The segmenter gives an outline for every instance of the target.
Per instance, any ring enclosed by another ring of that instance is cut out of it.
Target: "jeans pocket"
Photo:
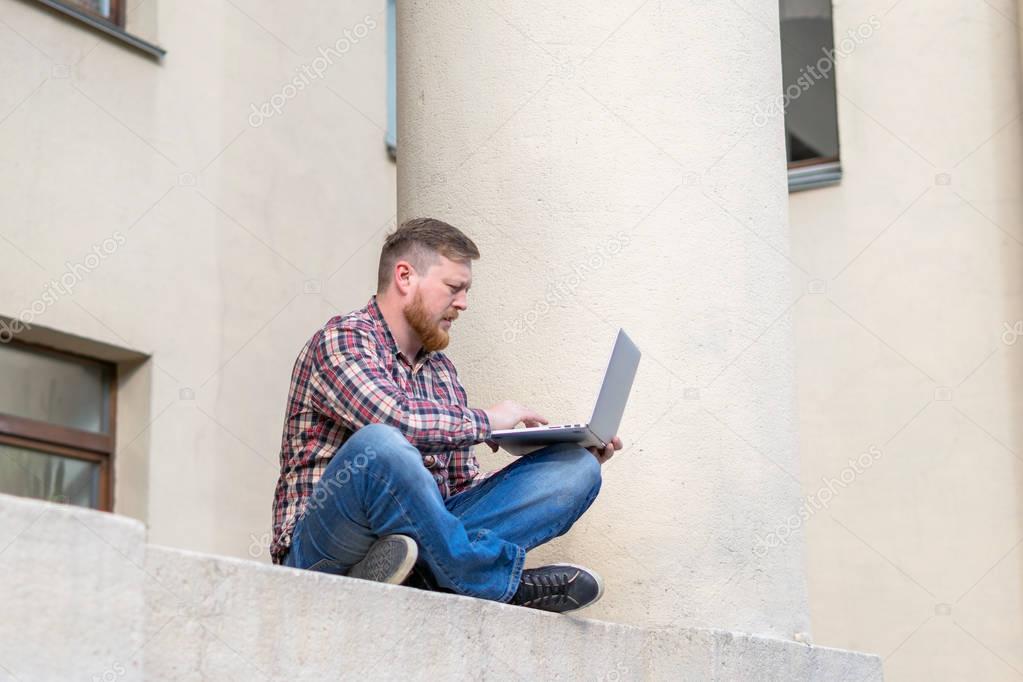
[[[346,572],[344,565],[339,561],[328,559],[322,559],[309,566],[307,570],[325,573],[335,575],[344,575]]]

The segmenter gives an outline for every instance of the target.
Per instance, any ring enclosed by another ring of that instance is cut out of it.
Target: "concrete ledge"
[[[0,679],[33,680],[141,680],[144,610],[143,594],[145,526],[127,518],[85,509],[0,495],[0,574],[4,575],[0,611]]]
[[[147,679],[181,680],[198,675],[220,680],[246,680],[257,674],[272,679],[380,679],[429,680],[441,679],[742,680],[863,680],[881,675],[878,657],[742,634],[698,629],[650,630],[540,612],[464,597],[433,593],[151,546],[147,554],[147,571],[159,584],[148,583]]]
[[[686,629],[652,630],[552,614],[484,601],[146,545],[143,525],[118,516],[0,495],[0,568],[6,577],[0,621],[0,680],[216,680],[220,681],[353,679],[364,680],[508,679],[856,681],[882,678],[878,657],[725,631]]]

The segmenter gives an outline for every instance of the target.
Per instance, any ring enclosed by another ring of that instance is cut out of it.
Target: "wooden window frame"
[[[104,417],[107,428],[107,433],[97,433],[0,412],[0,443],[68,458],[77,459],[99,464],[100,475],[97,508],[101,511],[113,511],[113,459],[115,447],[115,438],[117,383],[117,368],[116,364],[42,345],[12,340],[9,345],[31,353],[55,356],[82,364],[99,366],[103,369],[106,386],[106,413]]]
[[[70,0],[53,0],[56,2],[67,7],[76,12],[102,22],[110,24],[120,29],[124,29],[126,24],[126,0],[110,0],[111,17],[107,17],[101,14],[92,11]]]

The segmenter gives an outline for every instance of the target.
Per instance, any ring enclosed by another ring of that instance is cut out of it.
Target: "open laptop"
[[[520,455],[550,444],[566,442],[577,443],[585,447],[597,446],[603,448],[613,439],[621,422],[641,356],[640,351],[624,331],[620,328],[613,347],[591,418],[587,423],[567,424],[497,430],[492,432],[490,440],[495,442],[510,453]]]

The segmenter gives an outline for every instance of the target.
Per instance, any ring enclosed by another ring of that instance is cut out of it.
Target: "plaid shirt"
[[[443,353],[421,351],[412,365],[399,349],[373,296],[364,308],[330,320],[305,344],[294,365],[282,439],[281,468],[273,506],[273,539],[270,550],[274,563],[280,563],[289,549],[295,524],[303,514],[307,500],[331,459],[352,433],[367,424],[380,423],[396,426],[418,450],[444,498],[466,489],[485,479],[473,454],[473,445],[488,438],[492,429],[484,410],[468,408],[466,393],[458,379],[454,364]]]

